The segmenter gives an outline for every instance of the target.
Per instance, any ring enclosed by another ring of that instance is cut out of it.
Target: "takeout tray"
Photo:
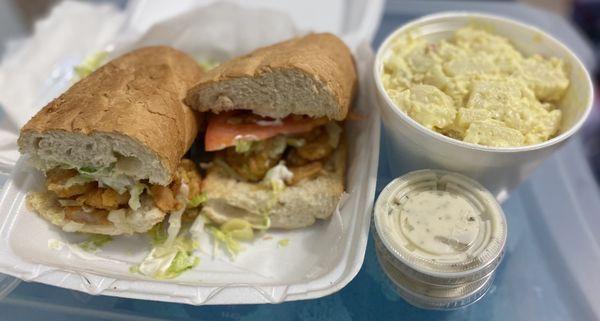
[[[344,2],[347,10],[364,15],[355,16],[357,26],[347,25],[337,31],[353,50],[361,84],[355,109],[364,119],[346,123],[346,135],[349,145],[349,152],[346,185],[347,194],[330,220],[319,222],[311,227],[294,231],[268,231],[266,237],[260,237],[233,261],[219,251],[215,257],[211,252],[212,245],[208,239],[201,246],[199,266],[172,280],[154,280],[130,272],[129,267],[140,262],[150,248],[148,240],[143,236],[118,237],[96,254],[82,253],[67,245],[57,249],[48,245],[55,242],[73,243],[81,240],[80,236],[63,232],[32,213],[25,205],[26,191],[41,187],[42,175],[27,166],[25,157],[19,160],[0,197],[0,271],[23,279],[94,294],[183,303],[196,305],[209,304],[272,303],[321,297],[341,289],[357,274],[363,262],[375,189],[379,149],[371,143],[379,140],[379,116],[370,91],[370,71],[373,55],[369,43],[378,19],[381,1],[366,9],[360,1]],[[189,1],[179,15],[162,17],[157,23],[139,27],[135,17],[148,17],[157,12],[145,11],[145,6],[155,2],[138,1],[129,10],[130,18],[121,29],[120,36],[98,49],[110,48],[114,55],[145,45],[169,44],[200,58],[223,60],[246,52],[258,46],[281,40],[310,31],[297,28],[286,14],[273,10],[259,9],[239,3],[217,3],[197,9],[189,9]],[[56,96],[69,85],[70,79],[62,79],[63,83],[57,84],[50,79],[44,94],[49,97]],[[278,247],[278,240],[289,239],[289,247]],[[327,25],[313,28],[319,30],[329,30]],[[48,95],[47,88],[56,89]],[[62,68],[73,68],[67,64]]]

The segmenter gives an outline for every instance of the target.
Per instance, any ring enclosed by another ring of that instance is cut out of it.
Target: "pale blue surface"
[[[420,310],[407,304],[396,295],[377,263],[372,243],[369,243],[364,264],[357,277],[345,288],[336,294],[319,299],[273,305],[220,306],[197,307],[177,304],[93,296],[34,283],[22,283],[16,290],[0,303],[0,320],[96,320],[333,320],[548,320],[593,320],[593,315],[581,292],[572,280],[570,272],[561,261],[561,254],[556,251],[552,234],[540,218],[566,215],[555,208],[545,206],[542,198],[551,197],[573,202],[560,188],[568,184],[564,181],[578,175],[557,175],[561,170],[560,165],[565,159],[576,158],[580,163],[584,163],[580,142],[575,139],[540,167],[529,180],[520,186],[503,206],[508,220],[508,239],[505,258],[498,270],[496,279],[489,293],[477,303],[461,310],[446,312]],[[423,12],[406,12],[407,8],[393,7],[385,13],[375,44],[379,43],[383,37],[406,20],[427,12],[428,7],[423,5]],[[378,192],[389,181],[386,158],[381,157],[378,186]],[[505,14],[527,19],[526,10],[505,6]],[[568,170],[585,176],[590,170],[585,166],[577,166]],[[475,10],[498,12],[495,4],[490,6],[477,5]],[[597,190],[575,195],[585,201],[585,197],[598,197]],[[593,184],[581,188],[597,188]]]

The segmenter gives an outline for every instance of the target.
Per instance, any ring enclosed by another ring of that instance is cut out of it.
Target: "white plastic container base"
[[[118,236],[98,253],[85,253],[70,245],[86,238],[79,235],[66,233],[42,219],[25,206],[26,191],[40,188],[42,184],[41,174],[28,167],[24,158],[19,161],[0,198],[0,271],[28,281],[34,281],[93,294],[193,304],[228,304],[269,303],[316,298],[338,291],[354,278],[363,262],[368,236],[371,209],[375,191],[379,148],[371,143],[379,141],[380,120],[377,109],[371,107],[374,103],[369,84],[373,55],[366,38],[352,46],[362,86],[355,105],[356,112],[365,116],[363,120],[347,122],[345,126],[349,150],[346,180],[346,195],[340,203],[340,207],[329,220],[320,221],[311,227],[292,231],[269,231],[250,244],[233,261],[220,250],[213,257],[210,237],[200,244],[200,265],[172,280],[153,280],[131,272],[129,267],[140,262],[150,248],[149,240],[142,236]],[[243,7],[229,3],[218,3],[208,7],[185,12],[181,16],[156,24],[144,34],[135,39],[114,39],[114,55],[141,46],[155,44],[171,45],[197,57],[220,60],[249,51],[255,47],[301,34],[283,13]],[[352,40],[357,35],[369,35],[359,29],[348,34]],[[57,241],[68,244],[59,248],[49,247]],[[372,20],[377,17],[370,17],[364,26],[376,27]],[[284,247],[277,245],[281,239],[287,239],[289,245]],[[367,150],[362,146],[373,146]]]

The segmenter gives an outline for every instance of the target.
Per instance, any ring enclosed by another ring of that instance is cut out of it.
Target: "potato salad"
[[[384,60],[383,85],[390,98],[403,112],[422,125],[441,134],[466,142],[495,147],[514,147],[541,143],[557,135],[560,129],[562,113],[558,106],[569,85],[567,67],[559,58],[536,55],[527,56],[515,49],[508,39],[474,27],[470,26],[457,30],[450,38],[435,42],[429,42],[419,37],[402,37],[395,40]]]

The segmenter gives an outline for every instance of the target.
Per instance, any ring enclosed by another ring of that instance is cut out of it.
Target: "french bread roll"
[[[325,116],[334,120],[341,120],[345,119],[357,89],[357,79],[356,70],[350,50],[340,39],[330,33],[319,33],[305,36],[258,49],[246,55],[232,59],[203,74],[194,87],[189,90],[185,102],[195,110],[218,113],[223,111],[244,109],[265,117],[282,118],[292,114],[319,117]]]
[[[156,46],[135,50],[111,61],[77,83],[42,109],[22,128],[18,142],[21,153],[27,154],[33,166],[45,172],[57,167],[76,168],[106,169],[137,181],[146,180],[153,184],[167,185],[172,181],[180,161],[193,142],[198,132],[198,119],[192,110],[183,103],[186,90],[197,81],[202,71],[194,59],[170,47]],[[100,212],[90,208],[63,206],[56,193],[45,190],[30,192],[27,197],[27,205],[42,217],[66,231],[114,235],[146,232],[165,217],[166,213],[158,208],[151,196],[145,193],[139,197],[140,205],[135,209],[128,207]]]
[[[198,131],[196,116],[182,101],[188,88],[197,82],[202,72],[196,61],[187,55],[170,47],[156,46],[135,50],[111,61],[75,84],[63,94],[51,102],[39,112],[22,128],[18,142],[21,153],[29,155],[34,166],[43,171],[65,164],[78,168],[86,167],[101,168],[114,165],[122,172],[136,179],[148,179],[151,183],[166,185],[170,182],[179,162],[194,141]]]

